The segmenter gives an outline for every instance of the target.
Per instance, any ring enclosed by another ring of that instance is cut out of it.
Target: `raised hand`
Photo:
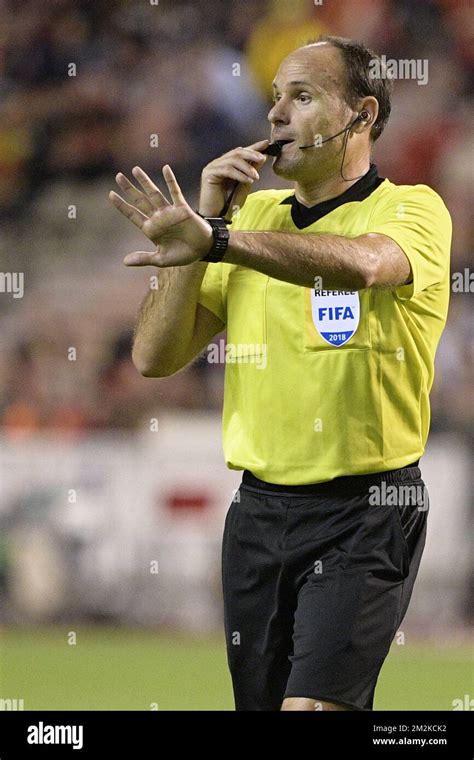
[[[123,262],[128,266],[143,266],[150,265],[161,267],[182,266],[198,260],[208,253],[212,246],[213,238],[211,226],[190,208],[184,197],[170,165],[165,165],[162,170],[172,202],[168,200],[142,169],[135,167],[132,171],[134,177],[142,188],[141,190],[134,185],[121,173],[116,174],[116,182],[127,200],[113,191],[108,194],[113,205],[148,237],[156,246],[156,250],[151,252],[139,251],[127,255]]]
[[[232,204],[226,216],[230,221],[232,217],[232,211],[235,206],[242,208],[254,182],[259,179],[258,171],[264,164],[268,157],[260,151],[268,146],[270,140],[266,139],[245,147],[239,147],[232,150],[212,161],[204,168],[201,177],[201,184],[199,208],[200,213],[209,216],[218,216],[223,208],[228,193],[237,181],[239,184],[232,196]]]

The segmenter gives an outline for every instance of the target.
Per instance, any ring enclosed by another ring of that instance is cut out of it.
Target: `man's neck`
[[[346,191],[370,170],[370,158],[367,157],[356,162],[352,162],[344,167],[342,174],[346,177],[350,177],[350,180],[343,179],[339,167],[332,176],[305,183],[296,182],[295,187],[295,197],[300,203],[308,208],[327,200],[337,197]]]

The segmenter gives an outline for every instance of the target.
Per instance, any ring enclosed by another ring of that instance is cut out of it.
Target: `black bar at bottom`
[[[162,755],[171,756],[184,750],[221,756],[241,750],[245,759],[257,747],[267,755],[274,752],[281,756],[284,747],[292,748],[294,755],[310,753],[315,758],[333,751],[347,751],[346,757],[398,757],[472,759],[474,755],[472,739],[472,714],[467,711],[432,711],[316,712],[244,712],[102,711],[20,711],[16,712],[0,712],[0,760],[18,760],[31,757],[82,758],[105,757],[158,758]]]

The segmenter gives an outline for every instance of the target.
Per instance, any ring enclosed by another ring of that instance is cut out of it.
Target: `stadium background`
[[[24,297],[1,291],[0,417],[0,709],[233,709],[221,624],[220,541],[224,516],[240,477],[224,468],[220,437],[223,367],[203,357],[177,376],[160,380],[140,378],[130,360],[131,333],[137,309],[155,271],[125,269],[123,255],[144,245],[142,239],[107,202],[118,169],[128,174],[136,163],[160,181],[162,164],[170,162],[190,203],[197,208],[200,171],[209,160],[230,149],[268,136],[269,84],[283,55],[321,32],[357,38],[393,59],[428,59],[429,82],[396,81],[393,115],[375,154],[380,173],[398,183],[426,182],[442,195],[454,219],[452,272],[464,273],[471,265],[472,129],[472,78],[473,22],[468,3],[451,0],[324,0],[251,0],[180,2],[50,0],[47,4],[3,0],[0,11],[0,271],[24,273]],[[381,677],[376,709],[469,709],[474,693],[471,636],[474,571],[469,535],[472,530],[473,330],[472,293],[453,291],[449,321],[438,352],[430,444],[422,465],[431,496],[431,522],[427,549],[411,607]],[[265,167],[259,188],[286,186]]]

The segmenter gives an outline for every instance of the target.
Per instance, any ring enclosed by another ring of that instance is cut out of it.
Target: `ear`
[[[368,96],[361,100],[358,106],[358,113],[362,116],[354,126],[354,132],[361,133],[368,131],[369,134],[377,118],[379,110],[379,105],[377,99],[373,96]]]

